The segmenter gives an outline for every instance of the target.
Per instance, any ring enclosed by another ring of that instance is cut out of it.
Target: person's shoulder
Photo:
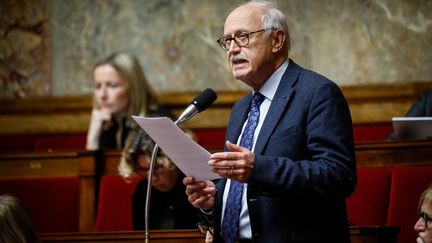
[[[335,82],[330,79],[322,74],[304,67],[296,63],[291,59],[290,60],[288,70],[295,70],[299,73],[298,77],[299,81],[302,81],[302,85],[310,85],[314,86],[316,85],[331,84],[335,84]],[[303,81],[307,81],[308,82],[303,82]],[[314,82],[309,82],[312,81]]]

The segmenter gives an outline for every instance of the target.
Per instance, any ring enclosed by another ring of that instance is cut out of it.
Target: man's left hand
[[[238,181],[242,183],[247,183],[251,177],[254,163],[254,154],[249,150],[243,147],[239,146],[227,141],[226,145],[229,151],[230,152],[221,152],[212,154],[208,163],[212,168],[212,171],[220,175],[220,176]]]

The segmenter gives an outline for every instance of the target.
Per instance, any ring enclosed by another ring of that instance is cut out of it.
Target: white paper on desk
[[[208,163],[210,157],[210,153],[190,138],[168,117],[155,117],[147,118],[149,117],[131,116],[139,125],[159,146],[165,153],[185,175],[194,177],[198,181],[211,180],[220,178],[220,176],[212,171]]]

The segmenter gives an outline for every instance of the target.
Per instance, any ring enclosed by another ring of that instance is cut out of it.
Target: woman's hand
[[[101,134],[103,130],[107,130],[111,125],[111,119],[112,115],[108,110],[104,109],[93,109],[91,113],[91,116],[89,128],[87,135],[87,139],[86,148],[89,150],[95,150],[99,148],[99,139]]]

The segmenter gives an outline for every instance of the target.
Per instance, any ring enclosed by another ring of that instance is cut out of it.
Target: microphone
[[[176,125],[179,125],[188,120],[198,113],[203,111],[209,107],[217,98],[217,95],[212,89],[208,88],[202,92],[194,98],[190,105],[186,108],[175,122]],[[155,144],[152,154],[147,180],[147,187],[145,207],[145,242],[147,243],[150,241],[149,222],[150,199],[151,195],[151,183],[153,175],[154,167],[158,152],[159,148],[158,144]]]
[[[177,125],[178,125],[188,120],[198,113],[203,111],[209,107],[217,98],[217,95],[212,89],[208,88],[202,92],[194,98],[190,105],[184,110],[175,123]]]

